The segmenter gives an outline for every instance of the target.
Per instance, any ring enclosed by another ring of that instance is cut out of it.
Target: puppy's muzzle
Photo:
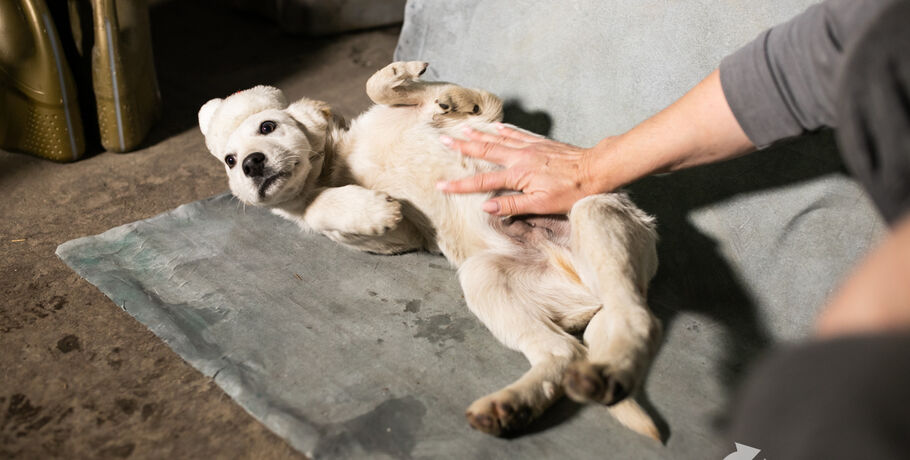
[[[248,155],[242,162],[242,169],[245,175],[251,178],[260,178],[264,175],[266,156],[260,152],[255,152]]]

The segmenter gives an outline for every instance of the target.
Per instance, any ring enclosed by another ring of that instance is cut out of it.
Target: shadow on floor
[[[667,329],[679,313],[688,312],[705,316],[724,326],[723,360],[719,367],[721,383],[729,392],[735,391],[744,376],[744,372],[757,356],[772,344],[773,338],[762,322],[756,305],[739,279],[737,274],[719,251],[717,242],[697,229],[689,219],[691,213],[700,208],[729,199],[737,195],[768,190],[810,180],[825,175],[844,172],[831,132],[825,132],[726,162],[704,166],[658,177],[648,177],[628,187],[635,203],[658,218],[660,241],[658,247],[660,269],[651,284],[648,303]],[[717,419],[717,425],[723,424],[725,420]]]
[[[517,99],[509,99],[504,101],[503,108],[503,122],[515,125],[532,132],[545,136],[549,135],[553,125],[552,117],[548,113],[541,111],[529,111],[525,109],[522,102]]]

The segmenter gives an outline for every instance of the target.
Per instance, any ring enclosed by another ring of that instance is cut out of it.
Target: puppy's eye
[[[224,160],[226,164],[227,164],[229,168],[233,168],[235,166],[236,162],[236,155],[232,154],[228,154],[230,155],[225,156]]]
[[[259,133],[265,135],[269,134],[275,130],[277,126],[276,122],[269,120],[262,122],[259,127]]]

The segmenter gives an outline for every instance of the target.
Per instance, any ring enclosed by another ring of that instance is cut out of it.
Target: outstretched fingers
[[[508,190],[520,191],[524,193],[501,195],[490,199],[484,203],[483,210],[494,215],[544,214],[566,212],[577,197],[577,193],[565,197],[563,191],[576,191],[575,178],[582,149],[566,144],[559,143],[520,129],[505,124],[494,124],[496,134],[464,127],[462,140],[443,135],[440,139],[442,143],[466,156],[483,160],[506,167],[502,170],[479,174],[472,177],[438,183],[436,188],[447,193],[481,193]]]
[[[483,211],[491,214],[503,216],[509,216],[538,213],[539,211],[534,194],[511,194],[509,195],[504,195],[493,198],[484,203],[482,207]]]
[[[489,192],[512,188],[510,177],[506,170],[502,170],[493,172],[478,174],[467,178],[449,181],[442,181],[437,184],[437,188],[442,191],[449,193],[480,193]]]
[[[477,140],[474,139],[462,140],[443,135],[440,137],[440,141],[449,148],[456,150],[467,156],[480,159],[504,166],[509,166],[517,153],[516,146],[512,143],[506,143],[504,139],[497,137],[480,139],[479,135]]]
[[[520,141],[527,143],[534,143],[547,139],[544,137],[524,130],[508,124],[500,123],[494,123],[494,127],[496,128],[499,135],[505,138]]]
[[[483,142],[496,145],[500,145],[515,149],[521,149],[528,146],[532,143],[520,137],[509,135],[505,135],[501,133],[491,133],[474,129],[470,127],[465,127],[462,131],[469,140],[477,142]]]

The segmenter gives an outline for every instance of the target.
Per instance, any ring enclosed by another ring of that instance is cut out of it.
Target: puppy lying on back
[[[376,73],[367,82],[367,94],[377,104],[346,126],[333,119],[327,104],[304,98],[288,105],[280,90],[262,85],[204,104],[198,119],[210,153],[224,163],[232,192],[245,203],[268,207],[277,214],[349,247],[386,255],[419,249],[442,253],[457,269],[468,307],[505,346],[523,352],[532,368],[513,383],[470,404],[466,414],[472,427],[497,436],[520,430],[565,393],[577,401],[605,404],[621,423],[646,436],[660,438],[654,423],[633,399],[659,342],[660,324],[646,307],[646,289],[657,268],[654,220],[633,205],[623,193],[595,195],[577,202],[567,217],[534,217],[502,219],[489,216],[480,209],[490,194],[446,195],[436,190],[435,183],[495,170],[499,166],[459,155],[439,142],[440,134],[458,137],[465,126],[490,132],[489,124],[501,119],[502,103],[495,95],[446,83],[419,81],[428,64],[420,62],[394,62]],[[541,138],[528,133],[518,133],[530,144]],[[583,344],[571,334],[583,331]]]

